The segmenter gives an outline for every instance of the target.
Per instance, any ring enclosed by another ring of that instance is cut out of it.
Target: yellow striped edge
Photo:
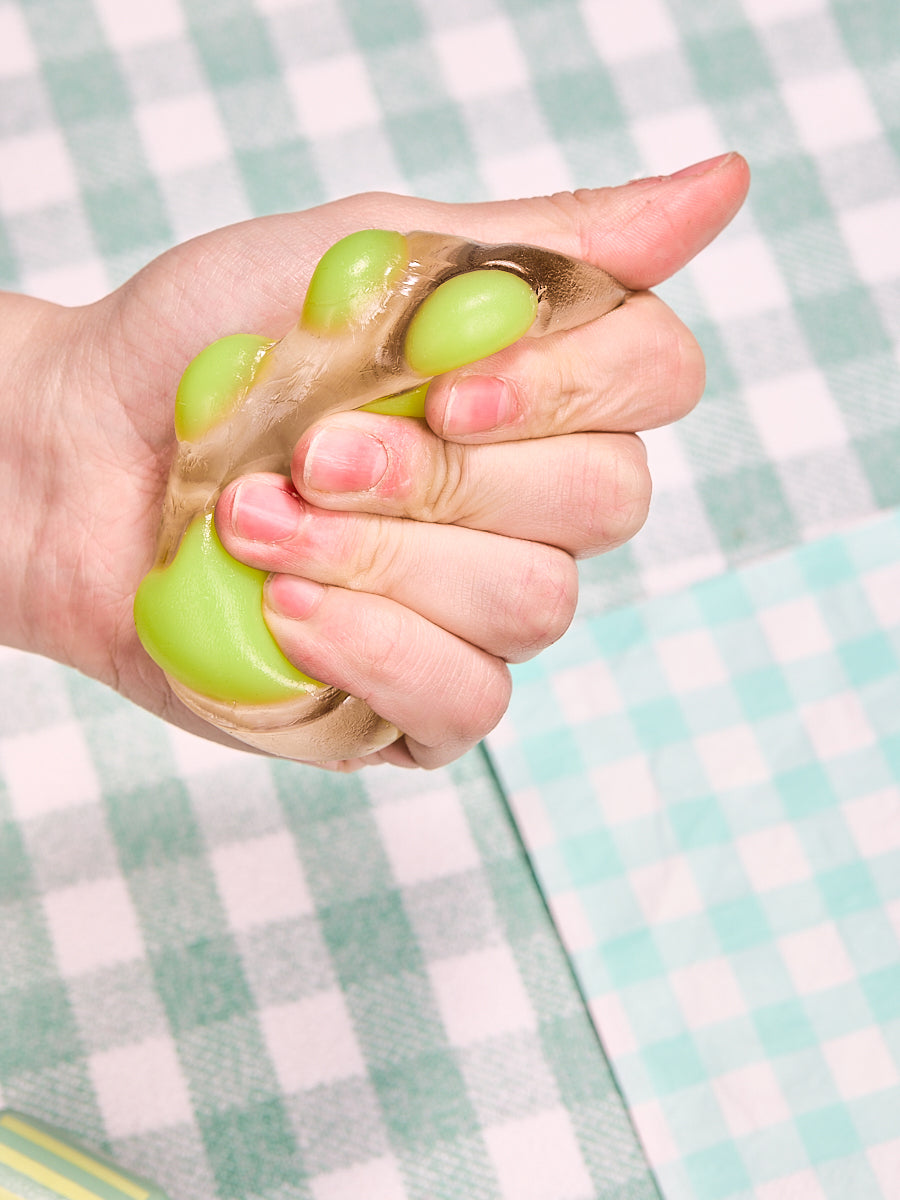
[[[0,1200],[24,1200],[21,1196],[13,1193],[0,1185]]]
[[[7,1112],[0,1120],[0,1125],[52,1153],[105,1183],[117,1188],[131,1200],[148,1200],[149,1194],[145,1188],[93,1157]]]
[[[4,1145],[0,1145],[0,1162],[9,1166],[23,1176],[50,1189],[53,1193],[67,1200],[101,1200],[97,1193],[88,1189],[39,1163],[23,1154]]]

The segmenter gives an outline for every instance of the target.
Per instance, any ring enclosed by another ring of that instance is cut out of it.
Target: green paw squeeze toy
[[[176,454],[164,503],[155,564],[141,584],[135,600],[135,623],[143,645],[166,674],[175,692],[189,708],[232,736],[275,755],[309,761],[344,759],[381,749],[401,734],[360,700],[310,678],[285,658],[265,623],[263,605],[265,573],[237,562],[223,548],[214,529],[214,506],[223,488],[241,474],[270,470],[289,477],[292,450],[306,428],[329,413],[356,408],[422,417],[425,391],[432,378],[484,358],[527,336],[540,336],[584,324],[620,305],[628,291],[604,271],[559,254],[522,244],[487,246],[445,234],[364,230],[345,237],[326,252],[314,272],[297,326],[276,344],[250,333],[228,336],[205,348],[186,368],[175,401]]]

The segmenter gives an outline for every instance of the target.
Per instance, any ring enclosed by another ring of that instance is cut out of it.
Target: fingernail
[[[692,164],[669,175],[661,175],[638,178],[630,181],[628,186],[637,187],[650,187],[671,181],[707,175],[718,169],[735,156],[735,152],[732,151]]]
[[[300,500],[283,489],[269,484],[247,480],[238,484],[232,503],[232,524],[238,535],[247,540],[269,543],[279,543],[287,540],[296,532],[300,515]]]
[[[700,177],[713,172],[734,156],[734,152],[727,152],[688,166],[668,176],[669,179],[680,179],[692,177]]]
[[[315,434],[307,449],[302,473],[306,484],[312,490],[330,492],[356,492],[369,490],[378,484],[385,474],[388,466],[387,450],[380,440],[357,429],[329,425]]]
[[[460,377],[453,385],[446,404],[442,428],[442,433],[449,436],[458,436],[489,431],[512,424],[518,415],[512,388],[506,380],[491,376],[471,375]]]
[[[298,576],[282,575],[274,575],[267,581],[265,591],[267,603],[273,611],[290,619],[301,620],[309,618],[318,608],[326,590],[322,584]]]

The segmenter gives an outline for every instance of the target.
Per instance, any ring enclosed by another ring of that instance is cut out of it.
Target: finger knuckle
[[[578,576],[576,564],[570,554],[552,547],[532,544],[516,589],[516,607],[513,614],[514,633],[506,658],[512,662],[524,662],[559,639],[567,629],[574,615],[578,597]]]
[[[645,361],[652,363],[653,379],[651,385],[655,394],[661,398],[665,407],[664,420],[670,422],[680,419],[693,409],[703,394],[706,380],[705,358],[699,343],[691,331],[678,320],[674,319],[655,324],[650,332],[651,342]]]
[[[614,452],[608,460],[600,482],[594,492],[593,504],[586,507],[585,518],[587,525],[584,534],[584,545],[575,549],[576,557],[585,557],[610,550],[624,543],[636,534],[643,525],[648,515],[652,486],[644,443],[634,434],[617,435]]]

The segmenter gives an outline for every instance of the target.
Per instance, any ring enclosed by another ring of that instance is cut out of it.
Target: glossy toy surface
[[[421,418],[428,384],[433,377],[485,358],[525,336],[540,336],[584,324],[619,306],[628,292],[607,273],[553,252],[521,245],[486,246],[443,234],[364,230],[341,240],[325,254],[314,272],[297,326],[277,344],[253,334],[230,335],[206,348],[187,366],[176,396],[175,427],[178,444],[163,510],[155,564],[138,589],[134,619],[143,644],[187,706],[234,737],[281,756],[312,761],[354,757],[384,747],[400,733],[360,701],[305,675],[285,659],[265,623],[262,604],[265,574],[234,561],[221,546],[214,527],[213,511],[221,490],[239,474],[270,470],[288,476],[292,449],[306,428],[329,413],[359,408]]]
[[[110,1161],[83,1148],[61,1130],[13,1110],[2,1110],[0,1114],[0,1200],[155,1200],[166,1200],[164,1193],[153,1185]]]

